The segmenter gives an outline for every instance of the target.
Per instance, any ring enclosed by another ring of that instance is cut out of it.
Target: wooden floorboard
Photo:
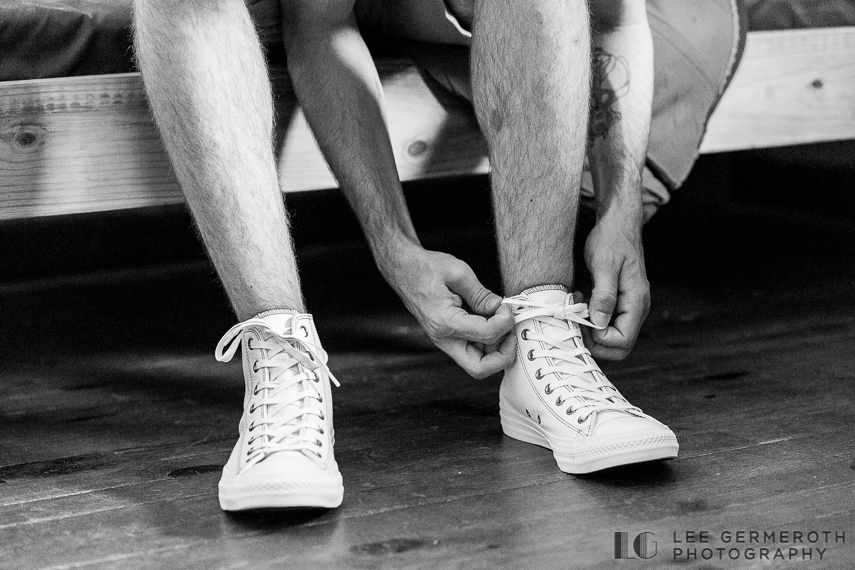
[[[243,389],[239,363],[214,363],[212,348],[233,317],[205,264],[0,286],[0,540],[0,569],[95,568],[659,568],[670,565],[675,532],[757,530],[846,531],[846,544],[828,544],[822,561],[694,560],[679,562],[687,568],[851,568],[855,563],[855,275],[855,230],[748,217],[736,212],[674,207],[651,225],[646,236],[655,306],[632,358],[606,367],[610,377],[633,402],[675,428],[682,446],[679,460],[578,477],[561,474],[548,451],[502,437],[498,416],[498,378],[474,382],[432,347],[411,318],[383,290],[366,253],[334,245],[301,252],[305,287],[341,388],[335,390],[336,453],[346,481],[345,503],[338,510],[223,514],[216,503],[216,484],[235,437]],[[654,532],[660,553],[650,561],[614,560],[614,532]],[[444,243],[492,280],[482,254],[493,246],[488,236],[474,235],[465,243]],[[338,277],[360,275],[345,291],[329,285],[331,266]],[[727,547],[717,536],[707,547]]]

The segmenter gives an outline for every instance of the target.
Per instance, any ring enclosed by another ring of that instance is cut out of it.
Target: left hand
[[[600,218],[585,243],[585,259],[593,279],[593,289],[589,305],[590,319],[595,325],[607,327],[601,330],[582,327],[586,345],[595,359],[622,360],[627,356],[635,344],[641,327],[648,314],[650,306],[649,284],[646,275],[641,238],[641,224],[639,216],[623,216],[619,214],[607,214]]]

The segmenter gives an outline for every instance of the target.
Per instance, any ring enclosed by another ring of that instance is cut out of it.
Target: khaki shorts
[[[684,0],[647,0],[648,16],[654,43],[655,71],[654,103],[647,162],[644,175],[645,205],[653,210],[668,201],[671,192],[684,182],[698,156],[707,121],[736,68],[744,44],[745,34],[736,0],[705,0],[701,2],[688,2]],[[471,35],[448,11],[444,0],[357,0],[355,12],[363,34],[391,39],[388,44],[412,58],[443,86],[458,95],[471,100],[471,90],[468,68],[468,51]],[[246,0],[264,42],[281,44],[278,0]],[[590,177],[586,175],[582,195],[590,200],[593,196]]]

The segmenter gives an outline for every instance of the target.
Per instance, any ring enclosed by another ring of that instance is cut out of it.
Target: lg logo
[[[643,532],[635,536],[630,544],[628,532],[615,532],[614,539],[615,559],[650,559],[657,555],[657,543],[651,539],[655,535],[650,532]]]

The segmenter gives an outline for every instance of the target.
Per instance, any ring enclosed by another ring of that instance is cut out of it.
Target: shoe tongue
[[[564,289],[550,289],[538,291],[526,295],[532,302],[557,305],[571,305],[575,303],[574,295]],[[541,323],[541,330],[544,335],[557,338],[563,338],[568,330],[580,331],[579,325],[572,321],[562,320],[562,325],[558,326],[543,319]],[[594,371],[579,373],[568,365],[568,373],[592,382],[598,381],[600,372]],[[575,336],[564,342],[573,343],[578,349],[584,346],[580,332],[580,336]],[[582,365],[595,364],[589,355],[576,357]]]
[[[559,305],[574,304],[573,294],[562,288],[560,289],[553,289],[541,290],[521,295],[526,297],[532,302],[550,305]],[[563,336],[566,331],[572,329],[578,329],[578,325],[571,321],[562,321],[563,325],[559,326],[545,321],[541,321],[543,334],[554,337]]]
[[[561,287],[559,288],[542,289],[534,288],[523,291],[520,296],[528,298],[532,302],[547,304],[564,304],[567,297],[572,294],[568,292],[565,288]]]
[[[290,331],[292,322],[295,316],[293,313],[274,313],[272,314],[268,314],[260,319],[266,323],[268,328],[272,331],[282,334]]]
[[[268,335],[272,333],[290,334],[295,315],[287,313],[278,313],[265,316],[262,320],[266,322],[270,330],[263,332]],[[305,404],[304,400],[298,400],[290,404],[273,404],[266,407],[268,418],[275,418],[303,408]],[[274,397],[278,399],[287,397],[291,394],[304,392],[305,384],[310,380],[304,380],[286,389],[277,391]],[[276,383],[286,381],[294,377],[299,371],[298,364],[281,372],[276,378]],[[292,357],[287,353],[279,353],[274,359],[281,359],[286,360]],[[300,416],[284,425],[294,425],[301,422]],[[270,358],[272,350],[265,350],[265,358]],[[273,369],[267,369],[272,376],[277,372]]]

